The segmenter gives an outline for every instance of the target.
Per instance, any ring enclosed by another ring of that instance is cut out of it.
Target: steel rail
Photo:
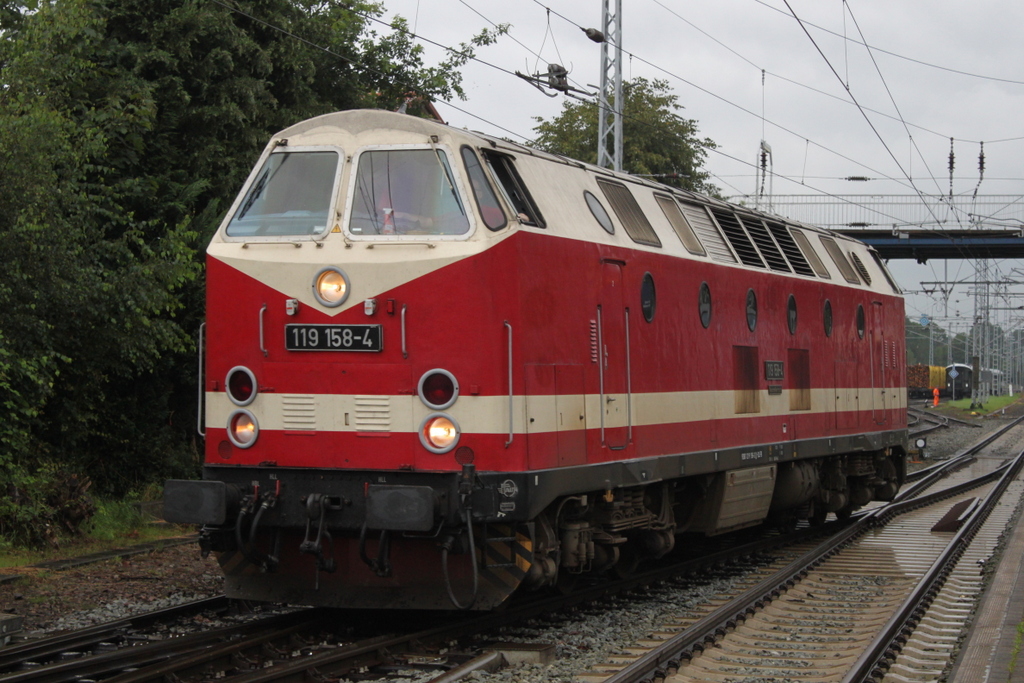
[[[1004,493],[1024,465],[1024,452],[1021,452],[1012,462],[998,470],[1002,472],[998,482],[965,522],[904,602],[854,664],[843,679],[843,683],[856,683],[883,676],[902,647],[899,639],[911,634],[954,566]]]
[[[220,665],[230,669],[233,661],[247,661],[245,642],[220,643],[226,638],[220,630],[175,639],[174,650],[167,654],[166,644],[152,643],[35,668],[16,679],[0,675],[0,683],[56,683],[102,674],[115,676],[118,683],[129,683],[173,677],[189,671],[202,672]],[[663,567],[657,567],[611,583],[592,587],[564,596],[545,596],[511,605],[503,612],[483,615],[439,634],[418,633],[389,642],[389,647],[398,648],[404,640],[424,642],[432,637],[455,638],[466,633],[477,633],[559,610],[596,601],[609,595],[634,590],[683,574],[694,573],[777,548],[781,545],[803,542],[826,533],[844,523],[833,522],[819,527],[805,528],[789,534],[756,540]],[[84,651],[90,645],[123,636],[127,630],[162,620],[201,606],[208,609],[229,604],[229,599],[221,597],[146,614],[3,650],[11,665],[30,660],[39,661],[47,659],[44,652]],[[367,648],[354,654],[366,662],[377,649],[384,647],[379,638],[363,641]],[[138,657],[131,661],[123,650],[132,650]],[[312,612],[304,612],[306,620],[312,622]],[[129,666],[137,671],[118,674]],[[344,666],[343,660],[328,666]],[[308,656],[304,658],[307,666],[312,662]],[[348,650],[363,646],[351,645]]]
[[[925,495],[900,497],[895,501],[869,511],[855,519],[850,525],[777,572],[676,634],[657,647],[642,655],[605,679],[605,683],[635,683],[661,670],[675,667],[680,660],[714,642],[752,614],[793,586],[812,569],[860,535],[904,512],[927,505],[976,487],[1003,475],[1009,468],[1005,466],[995,471],[948,489]],[[938,468],[912,488],[916,495],[946,475],[951,467]],[[1004,429],[961,453],[959,465],[963,466],[976,452],[1006,431]],[[1008,425],[1007,430],[1018,423],[1020,419]],[[942,465],[949,466],[955,462],[951,461]]]
[[[37,640],[10,645],[0,649],[0,672],[8,671],[13,667],[25,661],[44,661],[68,651],[76,651],[88,646],[103,642],[134,629],[143,629],[157,623],[178,619],[184,616],[213,610],[222,611],[228,608],[232,602],[226,597],[222,595],[181,604],[177,606],[149,612],[69,632],[61,633]]]
[[[302,629],[307,629],[319,621],[326,621],[326,615],[314,620],[307,612],[293,612],[264,619],[259,621],[150,642],[90,656],[56,662],[0,676],[0,683],[68,683],[97,676],[107,677],[130,668],[148,667],[155,663],[205,650],[212,650],[237,644],[237,638],[244,638],[244,642],[261,643],[265,640]]]
[[[1024,415],[1010,422],[987,436],[973,445],[953,455],[950,459],[922,469],[907,475],[907,481],[913,481],[926,479],[936,472],[943,473],[959,468],[973,460],[973,456],[1018,425],[1024,420]],[[905,489],[898,494],[897,499],[901,498],[913,491],[919,490],[916,484],[909,489]]]
[[[373,666],[391,660],[397,653],[413,651],[425,644],[442,644],[562,609],[598,600],[614,592],[625,592],[687,572],[724,564],[739,557],[757,554],[784,542],[794,543],[827,532],[831,524],[814,528],[802,529],[794,534],[752,542],[668,567],[651,570],[609,585],[592,587],[566,596],[546,596],[510,606],[504,611],[479,615],[471,619],[431,627],[416,633],[372,637],[331,649],[310,652],[296,659],[275,662],[273,666],[266,666],[260,655],[248,655],[253,649],[253,643],[248,641],[216,642],[205,648],[183,649],[172,657],[150,658],[148,664],[138,662],[136,670],[122,672],[125,663],[117,660],[105,668],[115,674],[104,683],[144,683],[188,678],[192,674],[207,674],[218,669],[231,670],[233,683],[299,683],[344,675],[354,669]],[[0,683],[68,683],[71,679],[13,681],[0,677]],[[273,651],[262,640],[256,649],[261,652]],[[214,634],[197,635],[210,641]],[[65,674],[72,671],[72,662],[64,670]],[[239,666],[252,666],[251,670],[239,670]],[[312,621],[309,615],[303,620]]]
[[[929,413],[921,409],[909,407],[906,410],[915,417],[916,421],[925,421],[937,425],[948,425],[948,419]]]
[[[981,425],[977,423],[949,416],[940,416],[923,409],[918,409],[923,415],[942,418],[948,421],[955,422],[973,428],[981,428]]]
[[[908,435],[912,437],[949,427],[949,421],[944,417],[935,416],[920,409],[908,407],[908,427],[915,426],[922,422],[928,423],[932,426],[921,427],[916,429],[908,429]],[[914,423],[909,422],[910,416],[914,416]]]

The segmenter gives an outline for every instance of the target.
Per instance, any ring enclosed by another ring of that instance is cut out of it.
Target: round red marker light
[[[237,366],[229,371],[225,383],[228,395],[232,402],[240,406],[244,406],[250,404],[255,399],[257,392],[257,384],[256,379],[252,371],[243,366]]]
[[[435,369],[429,371],[422,376],[419,382],[418,393],[421,399],[427,406],[436,410],[442,410],[451,406],[457,398],[459,393],[459,386],[453,374],[444,369]]]

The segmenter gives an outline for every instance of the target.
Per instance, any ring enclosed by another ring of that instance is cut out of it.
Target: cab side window
[[[541,228],[546,227],[544,220],[515,167],[513,158],[507,155],[490,151],[483,151],[484,158],[506,199],[516,212],[521,223]]]
[[[462,157],[469,177],[472,190],[482,217],[486,226],[493,231],[499,230],[507,225],[507,219],[498,199],[476,155],[470,147],[463,147],[461,151]]]

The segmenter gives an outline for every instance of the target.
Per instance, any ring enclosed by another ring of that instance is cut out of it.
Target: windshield
[[[349,231],[354,235],[460,235],[468,233],[470,225],[464,205],[456,189],[455,179],[445,154],[441,150],[422,149],[418,150],[377,150],[364,152],[359,157],[352,212],[349,223]]]
[[[337,172],[339,154],[333,151],[285,152],[271,154],[251,185],[242,203],[225,230],[229,236],[287,236],[324,234],[328,227],[328,218]]]

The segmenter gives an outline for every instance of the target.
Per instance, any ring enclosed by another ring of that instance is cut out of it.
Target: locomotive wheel
[[[640,563],[640,556],[629,542],[621,546],[619,560],[612,566],[612,572],[615,577],[621,579],[626,579],[633,575]]]

